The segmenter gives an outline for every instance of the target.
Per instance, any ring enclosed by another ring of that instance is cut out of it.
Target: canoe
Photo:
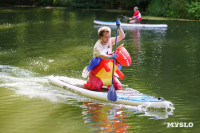
[[[118,90],[116,91],[117,95],[117,101],[113,103],[119,104],[132,105],[137,106],[139,105],[147,107],[160,108],[168,108],[173,107],[173,104],[171,102],[167,101],[162,98],[158,98],[140,93],[137,91],[128,91]],[[54,85],[62,88],[77,94],[80,95],[95,99],[104,101],[111,102],[107,99],[107,95],[108,91],[100,92],[88,90],[88,89],[83,87],[83,84],[87,82],[86,81],[78,79],[61,76],[49,76],[48,79],[49,82]]]
[[[133,24],[125,23],[120,23],[122,24],[119,26],[125,27],[133,27],[144,28],[142,27],[146,28],[148,27],[151,28],[166,28],[169,26],[166,24]],[[94,21],[95,24],[103,25],[112,26],[116,26],[116,22],[103,21],[95,20]]]
[[[138,106],[139,105],[157,108],[167,108],[173,106],[173,105],[171,102],[167,101],[162,98],[158,98],[133,91],[128,91],[118,90],[117,92],[116,90],[117,96],[117,101],[114,103],[118,104],[122,104]],[[102,92],[92,91],[87,89],[83,87],[83,84],[87,82],[86,81],[78,79],[71,78],[62,76],[49,76],[48,79],[49,82],[54,85],[62,88],[77,94],[91,98],[100,100],[110,102],[107,98],[107,91]]]

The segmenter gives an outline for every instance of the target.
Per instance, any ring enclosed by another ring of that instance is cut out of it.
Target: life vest
[[[141,13],[137,11],[136,10],[133,16],[135,18],[140,21],[142,20],[141,15]]]

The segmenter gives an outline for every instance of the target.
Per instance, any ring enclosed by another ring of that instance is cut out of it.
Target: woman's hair
[[[133,8],[136,10],[137,12],[139,9],[137,6]]]
[[[109,27],[105,26],[104,26],[100,28],[99,28],[98,32],[98,36],[102,37],[104,32],[108,32],[111,33],[111,29]]]

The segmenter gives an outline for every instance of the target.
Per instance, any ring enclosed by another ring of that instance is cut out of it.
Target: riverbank
[[[125,13],[124,12],[132,14],[133,12],[129,10],[119,9],[83,9],[68,7],[63,7],[47,6],[43,6],[27,5],[17,5],[9,6],[11,5],[6,5],[2,7],[0,7],[0,9],[4,9],[4,10],[0,11],[1,14],[1,12],[12,11],[11,9],[24,9],[22,8],[26,9],[24,8],[28,9],[26,8],[42,9],[57,9],[61,10],[62,9],[70,9],[85,10],[92,10],[90,11],[96,10],[100,10],[110,12],[116,12],[123,13],[121,12]],[[142,19],[145,20],[170,20],[185,21],[195,21],[200,22],[200,20],[183,19],[177,18],[160,17],[158,16],[148,16],[148,15],[146,16],[142,15]],[[10,10],[5,10],[7,9],[8,9]],[[128,18],[127,15],[126,17]]]
[[[150,20],[172,20],[185,21],[196,21],[200,22],[200,20],[194,20],[186,19],[172,18],[159,17],[153,16],[142,16],[143,19]]]

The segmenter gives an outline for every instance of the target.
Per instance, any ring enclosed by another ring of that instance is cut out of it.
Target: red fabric
[[[108,63],[106,63],[105,62],[104,67],[106,71],[107,72],[111,71],[110,70]]]
[[[136,11],[135,10],[133,17],[139,20],[140,21],[143,19],[139,16],[140,12]]]
[[[121,48],[117,51],[117,58],[116,58],[118,63],[123,65],[126,66],[130,66],[131,64],[131,58],[127,50],[123,47]]]
[[[122,85],[117,81],[115,75],[114,78],[113,84],[116,90],[122,90]]]
[[[110,61],[114,60],[112,59],[101,59],[101,62],[97,65],[99,66],[96,66],[93,70],[92,68],[91,72],[92,70],[95,75],[103,68],[105,68],[107,72],[111,70],[108,70],[111,68],[107,67],[109,66],[104,64],[106,64]]]
[[[98,91],[102,92],[103,90],[102,91],[103,83],[98,77],[97,78],[91,70],[89,74],[89,79],[85,85],[84,83],[84,87],[86,87],[86,85],[89,90]],[[114,78],[113,84],[116,90],[121,90],[122,89],[122,85],[117,81],[115,75]]]
[[[116,72],[120,79],[123,79],[124,77],[124,75],[118,68]]]
[[[108,65],[108,62],[112,61],[113,63],[113,59],[101,59],[100,63],[93,69],[89,72],[89,79],[85,85],[84,83],[84,87],[88,87],[89,90],[100,91],[104,91],[102,90],[103,84],[102,80],[98,77],[95,76],[100,70],[105,69],[107,73],[108,72],[111,70]],[[116,52],[118,56],[117,57],[117,61],[115,61],[115,65],[121,64],[125,66],[130,66],[131,64],[131,59],[129,54],[127,50],[123,47],[122,46],[124,45],[121,45],[117,50],[117,52]],[[114,77],[114,79],[113,84],[116,90],[121,90],[122,88],[122,87],[121,83],[117,80],[116,81],[116,77]],[[124,76],[123,73],[119,70],[117,68],[116,72],[119,76],[122,80]]]
[[[100,91],[102,91],[102,89],[101,89],[103,85],[103,83],[98,77],[97,78],[91,70],[89,73],[89,80],[87,82],[87,86],[89,90]]]

